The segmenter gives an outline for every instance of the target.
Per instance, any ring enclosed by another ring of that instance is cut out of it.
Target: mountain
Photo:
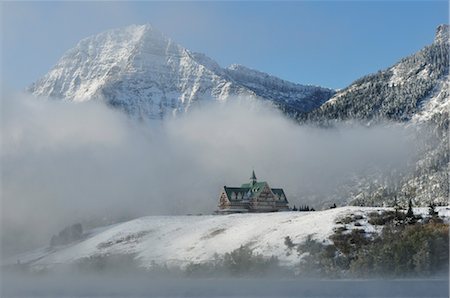
[[[244,66],[234,64],[227,68],[225,71],[230,77],[241,85],[252,91],[260,97],[271,100],[275,103],[283,110],[289,113],[302,113],[314,110],[319,107],[329,99],[335,92],[329,89],[324,88],[301,85],[286,81],[259,71],[250,69]],[[298,99],[292,101],[293,95]]]
[[[134,26],[108,31],[82,40],[73,48],[66,52],[56,65],[42,78],[29,87],[29,91],[38,96],[47,96],[78,101],[97,99],[103,100],[110,105],[121,109],[132,116],[140,118],[162,118],[169,114],[186,111],[197,102],[208,100],[224,101],[237,96],[244,96],[270,101],[282,109],[306,112],[318,107],[334,94],[334,90],[312,86],[307,86],[291,83],[266,74],[235,65],[223,70],[215,61],[203,54],[192,52],[177,44],[149,25]]]
[[[373,121],[382,120],[405,121],[411,120],[415,115],[415,119],[430,118],[430,114],[446,112],[449,101],[448,83],[449,79],[449,25],[440,25],[437,30],[435,39],[433,43],[416,53],[403,59],[391,67],[373,74],[362,77],[337,93],[318,109],[310,112],[301,118],[316,122],[322,122],[328,120],[350,120]]]
[[[376,173],[355,179],[342,187],[341,191],[336,193],[336,199],[344,197],[355,205],[391,205],[397,199],[405,205],[410,197],[416,205],[426,205],[432,202],[439,204],[447,204],[449,195],[449,178],[448,174],[449,158],[448,150],[449,146],[448,139],[450,97],[449,58],[449,25],[439,25],[433,43],[416,53],[401,60],[393,66],[357,80],[349,86],[341,90],[319,108],[299,116],[299,121],[329,126],[342,121],[361,122],[369,126],[381,122],[407,126],[415,131],[414,139],[418,153],[416,160],[411,160],[411,171],[404,175],[393,172],[389,174]]]

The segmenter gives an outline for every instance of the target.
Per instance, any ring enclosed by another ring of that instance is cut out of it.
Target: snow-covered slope
[[[446,112],[445,108],[450,100],[448,91],[449,69],[449,25],[440,25],[436,30],[436,34],[433,43],[416,53],[401,60],[391,67],[373,74],[368,75],[357,80],[349,86],[341,90],[318,109],[311,112],[307,117],[312,121],[346,120],[375,121],[379,120],[408,121],[413,118],[420,119],[430,118],[433,114]],[[415,117],[416,113],[421,115]]]
[[[328,237],[333,233],[333,229],[337,226],[336,221],[348,215],[362,215],[359,226],[350,227],[364,229],[368,233],[380,232],[381,227],[367,224],[367,214],[384,208],[344,207],[324,211],[308,212],[288,212],[253,214],[214,215],[196,216],[149,216],[92,231],[84,240],[65,246],[43,249],[30,253],[15,257],[12,262],[19,260],[23,264],[28,264],[36,268],[76,262],[84,258],[108,254],[134,254],[142,266],[149,267],[152,263],[181,266],[191,263],[199,263],[212,260],[215,254],[222,255],[238,248],[242,245],[247,245],[255,252],[260,253],[268,257],[277,256],[282,264],[289,265],[294,265],[299,261],[296,253],[288,254],[288,248],[284,243],[285,237],[289,236],[294,243],[302,243],[309,234],[319,241],[328,242]],[[426,208],[416,208],[415,213],[426,212]],[[448,211],[445,207],[440,207],[440,213]]]
[[[193,103],[205,100],[215,100],[222,101],[239,95],[274,101],[280,108],[285,105],[296,108],[300,111],[306,111],[318,106],[331,97],[334,91],[318,87],[293,84],[258,72],[257,88],[249,88],[248,76],[241,82],[242,73],[247,73],[239,69],[222,69],[216,62],[205,55],[192,52],[180,46],[149,25],[134,26],[108,31],[82,40],[72,49],[66,52],[53,69],[29,88],[32,93],[39,96],[48,96],[78,101],[101,99],[111,105],[122,109],[132,116],[141,117],[160,118],[175,112],[186,111]]]
[[[416,53],[402,59],[391,67],[363,77],[338,92],[319,108],[300,116],[302,121],[325,124],[331,124],[342,121],[361,122],[369,125],[388,122],[398,126],[406,126],[417,131],[414,136],[417,158],[410,161],[411,170],[402,175],[394,171],[390,174],[378,172],[363,177],[359,177],[342,185],[342,190],[335,190],[336,200],[343,198],[351,198],[352,204],[363,205],[391,205],[394,197],[406,203],[411,196],[416,204],[425,206],[432,202],[444,205],[449,199],[449,183],[448,168],[449,164],[448,143],[449,112],[450,104],[449,50],[450,46],[449,35],[449,26],[444,24],[437,27],[434,41]]]
[[[292,83],[256,70],[250,69],[241,65],[233,64],[225,70],[227,74],[242,85],[264,98],[269,99],[276,103],[286,111],[289,112],[308,112],[317,108],[332,96],[335,92],[332,90],[315,86],[308,86]],[[296,96],[296,100],[292,100],[294,95]]]

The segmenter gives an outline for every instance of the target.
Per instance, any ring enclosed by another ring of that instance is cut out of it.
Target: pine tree
[[[435,205],[434,203],[430,203],[429,205],[429,209],[428,211],[430,216],[432,217],[436,217],[438,213],[437,213],[435,209]]]
[[[408,204],[408,209],[406,215],[406,217],[410,219],[414,218],[414,213],[412,207],[412,201],[410,197]]]
[[[394,198],[394,202],[395,218],[397,219],[399,218],[399,214],[398,212],[400,208],[399,204],[398,203],[398,199],[396,195]]]

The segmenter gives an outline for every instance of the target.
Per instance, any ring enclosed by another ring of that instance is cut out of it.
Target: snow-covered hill
[[[204,100],[224,101],[232,97],[243,96],[271,101],[281,108],[294,109],[298,112],[308,111],[319,106],[334,94],[333,90],[319,87],[294,84],[260,72],[252,71],[242,67],[221,68],[215,61],[203,54],[192,52],[177,44],[149,25],[134,26],[108,31],[82,40],[73,48],[66,52],[53,69],[30,87],[29,91],[38,96],[48,96],[76,101],[95,99],[105,100],[109,105],[120,108],[135,117],[161,118],[169,114],[188,110],[194,103]]]
[[[242,245],[247,245],[254,251],[268,257],[277,256],[283,265],[295,265],[298,261],[298,255],[294,252],[289,253],[289,249],[284,243],[286,235],[290,237],[293,243],[297,244],[303,242],[309,234],[315,239],[328,243],[334,228],[340,225],[335,222],[349,215],[362,215],[357,226],[346,226],[350,230],[355,228],[363,229],[368,233],[376,233],[381,230],[381,226],[373,226],[368,223],[367,215],[371,212],[385,210],[381,208],[359,207],[343,207],[323,211],[309,212],[289,212],[248,214],[189,216],[152,216],[140,218],[127,222],[93,230],[87,233],[82,241],[63,246],[45,248],[13,258],[11,262],[15,263],[18,259],[23,264],[28,264],[35,268],[39,268],[76,262],[82,259],[101,255],[128,254],[134,254],[142,266],[149,267],[154,263],[179,266],[183,266],[191,263],[199,263],[212,260],[215,254],[222,255],[238,248]],[[449,216],[449,209],[444,207],[437,208],[441,216]],[[428,208],[416,208],[415,213],[426,213]]]

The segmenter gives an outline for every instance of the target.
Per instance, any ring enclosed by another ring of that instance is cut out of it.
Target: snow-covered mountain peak
[[[143,67],[141,57],[144,53],[158,55],[165,51],[171,43],[163,34],[148,25],[132,25],[124,28],[111,30],[83,39],[73,48],[68,50],[48,74],[29,88],[34,94],[64,98],[76,101],[82,101],[98,97],[103,86],[123,73],[130,70]]]
[[[436,32],[434,43],[448,43],[449,41],[449,25],[447,24],[442,24],[437,27]]]
[[[159,31],[148,25],[133,25],[123,28],[111,30],[81,40],[74,48],[70,49],[46,75],[30,87],[29,91],[38,96],[48,96],[76,101],[103,100],[110,105],[121,109],[133,117],[144,118],[161,118],[167,115],[185,111],[194,103],[206,100],[217,100],[221,101],[238,96],[247,96],[271,101],[281,108],[296,112],[304,112],[318,106],[330,97],[334,91],[330,89],[294,84],[269,75],[240,66],[224,69],[212,59],[203,54],[191,52],[174,42]]]

